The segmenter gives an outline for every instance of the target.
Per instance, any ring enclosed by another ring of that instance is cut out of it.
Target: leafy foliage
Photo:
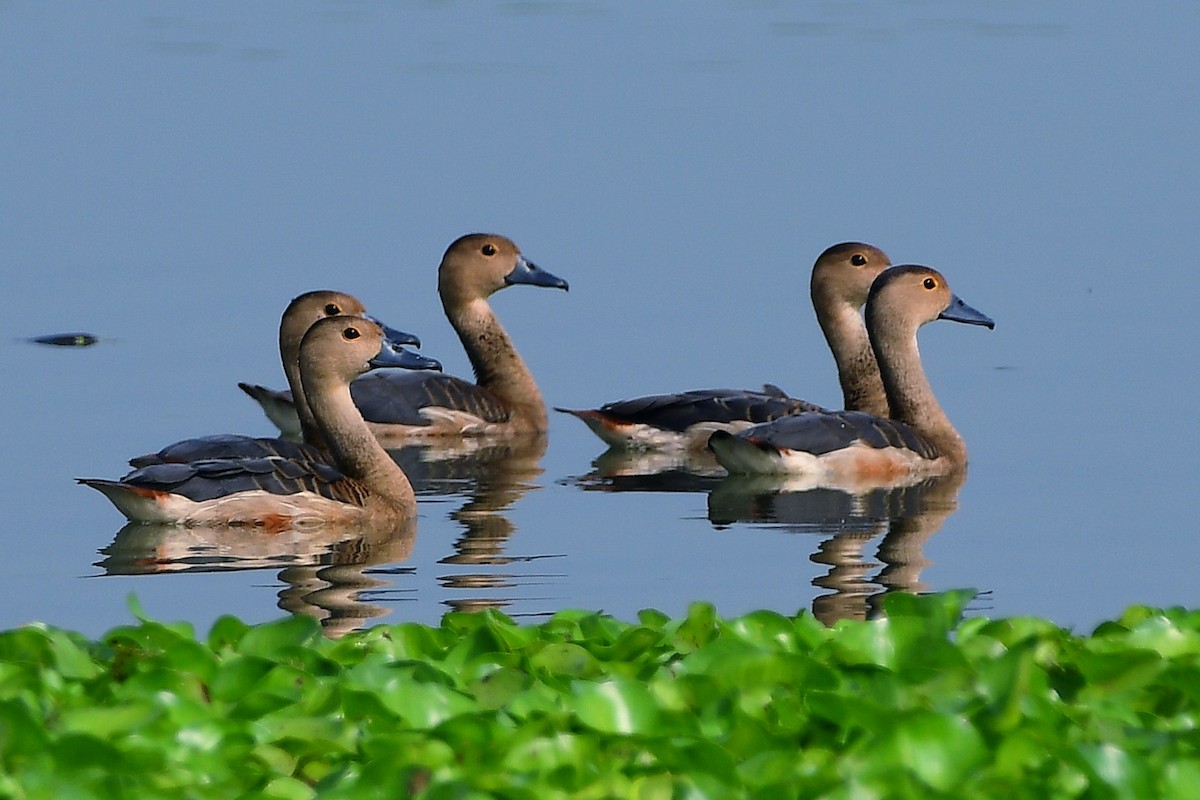
[[[65,631],[33,625],[0,633],[0,797],[260,797],[296,800],[315,797],[532,798],[989,798],[1190,798],[1200,796],[1200,612],[1136,608],[1083,637],[1036,619],[960,619],[967,592],[928,597],[890,596],[885,619],[825,627],[806,612],[790,618],[766,610],[723,620],[710,605],[695,604],[681,620],[645,610],[633,624],[581,611],[562,611],[540,625],[521,627],[499,613],[448,614],[437,628],[411,624],[377,627],[331,642],[304,616],[252,627],[230,617],[217,621],[204,642],[188,627],[142,619],[93,641]]]

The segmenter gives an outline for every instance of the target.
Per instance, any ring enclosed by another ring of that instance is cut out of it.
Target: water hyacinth
[[[573,798],[578,797],[1200,797],[1200,739],[1194,730],[1200,698],[1200,612],[1135,608],[1084,636],[1036,619],[959,619],[970,592],[925,597],[890,595],[884,619],[825,627],[805,611],[793,617],[762,611],[724,619],[710,605],[696,604],[680,619],[645,610],[634,623],[583,611],[563,611],[537,625],[523,626],[496,612],[447,614],[438,628],[414,624],[381,626],[330,641],[307,616],[254,626],[224,617],[201,639],[188,626],[141,619],[92,641],[67,631],[33,625],[0,633],[0,795],[22,797],[449,797]]]

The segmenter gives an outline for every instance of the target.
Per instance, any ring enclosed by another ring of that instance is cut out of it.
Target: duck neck
[[[471,363],[477,384],[491,392],[523,418],[533,430],[546,430],[548,417],[544,402],[533,376],[513,345],[509,336],[494,314],[486,300],[481,298],[453,306],[447,305],[445,309],[448,319],[458,335]]]
[[[281,336],[280,347],[286,379],[293,398],[293,404],[299,420],[302,440],[306,443],[324,451],[329,450],[325,437],[316,421],[304,390],[300,374],[298,345],[289,345]]]
[[[965,443],[948,418],[935,397],[921,363],[916,334],[913,330],[896,330],[904,326],[879,325],[873,328],[872,342],[889,403],[891,417],[909,425],[930,440],[944,457],[957,466],[965,466],[967,459]]]
[[[835,359],[846,410],[860,411],[883,417],[889,416],[889,404],[875,356],[861,314],[857,308],[836,298],[824,296],[819,290],[814,290],[814,305],[819,323]]]
[[[316,424],[325,441],[334,464],[343,474],[360,482],[373,496],[377,496],[405,513],[415,513],[415,495],[406,475],[378,442],[354,405],[348,385],[340,382],[323,383],[306,380],[304,386]]]

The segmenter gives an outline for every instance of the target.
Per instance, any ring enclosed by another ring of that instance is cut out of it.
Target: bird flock
[[[492,294],[515,284],[568,290],[567,282],[525,258],[515,243],[502,235],[477,233],[460,237],[446,249],[438,270],[438,294],[472,366],[474,381],[444,374],[438,361],[405,348],[421,346],[419,338],[375,320],[356,297],[333,290],[310,291],[293,299],[281,317],[278,348],[289,388],[281,391],[250,383],[239,384],[281,431],[279,438],[223,434],[182,440],[129,461],[132,470],[118,480],[79,478],[78,482],[100,491],[132,522],[190,525],[233,525],[270,531],[342,524],[403,524],[414,520],[418,503],[408,478],[386,449],[409,443],[545,435],[549,413],[535,379],[487,301]],[[938,270],[918,265],[893,266],[884,251],[865,243],[847,242],[828,247],[814,263],[810,287],[816,317],[833,356],[843,394],[842,409],[829,409],[789,395],[770,383],[758,389],[695,389],[607,402],[593,408],[555,410],[578,418],[613,450],[708,453],[729,473],[789,475],[811,486],[854,492],[902,485],[966,470],[967,447],[936,399],[922,366],[917,344],[918,328],[937,319],[994,327],[992,319],[961,301]]]

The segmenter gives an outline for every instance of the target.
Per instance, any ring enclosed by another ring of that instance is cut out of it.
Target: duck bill
[[[952,295],[950,305],[940,313],[938,318],[962,323],[986,326],[990,329],[994,329],[995,323],[991,318],[967,304],[956,295]]]
[[[378,319],[372,316],[366,316],[366,318],[380,326],[388,340],[397,346],[404,345],[409,345],[417,348],[421,348],[421,341],[417,335],[398,330],[387,325]]]
[[[399,368],[413,370],[425,370],[442,371],[442,366],[439,361],[408,350],[389,340],[385,340],[378,354],[369,361],[370,368]]]
[[[518,257],[517,265],[505,278],[506,285],[523,284],[568,290],[569,286],[566,281],[542,269],[532,262],[528,261],[522,257]]]

